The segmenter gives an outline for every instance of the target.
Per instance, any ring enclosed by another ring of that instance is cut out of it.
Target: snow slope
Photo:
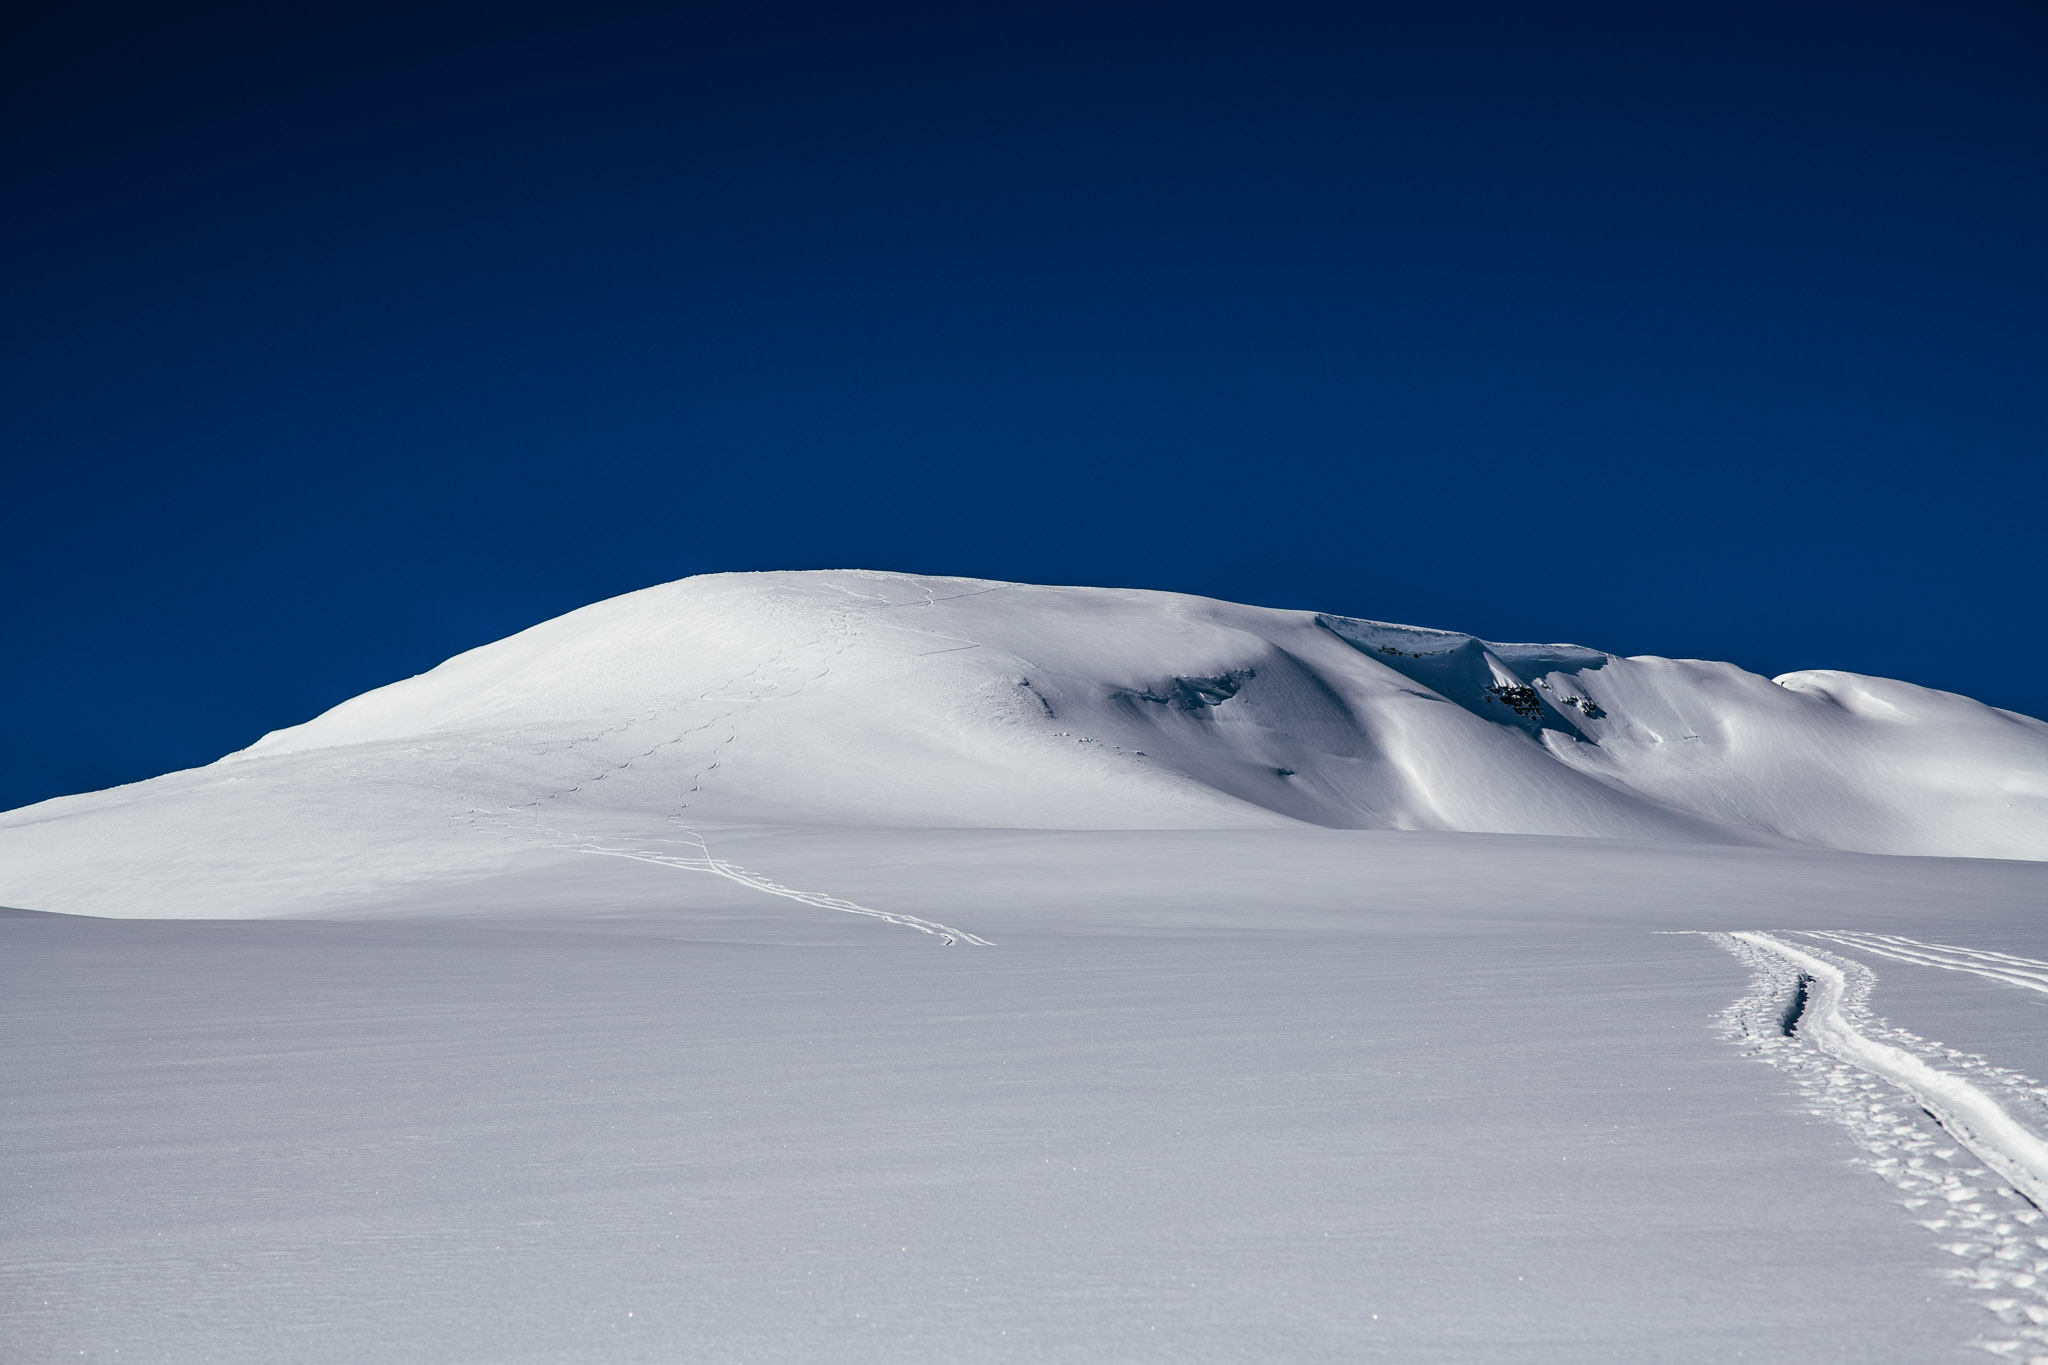
[[[598,604],[365,696],[205,768],[0,816],[0,926],[0,1357],[12,1361],[1162,1361],[1610,1362],[2048,1360],[2048,1218],[2030,1201],[2048,1134],[2043,725],[1935,691],[1832,673],[1763,680],[1724,665],[1609,655],[1155,594],[830,572],[698,578]]]
[[[422,881],[490,876],[514,868],[531,831],[722,825],[1111,829],[1331,827],[1562,835],[2025,859],[2048,859],[2048,725],[1943,692],[1845,673],[1809,672],[1768,680],[1723,663],[1614,656],[1573,645],[1497,645],[1461,634],[1144,591],[1048,587],[860,572],[717,574],[599,602],[355,699],[205,768],[0,815],[0,900],[32,908],[118,915],[253,915],[371,900]]]

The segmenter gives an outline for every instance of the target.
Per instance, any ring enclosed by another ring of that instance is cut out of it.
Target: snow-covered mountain
[[[1914,684],[1823,670],[1766,679],[1725,663],[1612,655],[1572,645],[1493,644],[1464,634],[1146,591],[1053,587],[854,571],[717,575],[683,580],[591,605],[357,698],[207,767],[0,815],[0,904],[117,915],[252,914],[381,894],[419,879],[488,876],[542,832],[744,825],[1108,829],[1318,826],[1610,837],[1659,842],[1793,844],[1869,852],[2048,860],[2048,724]]]
[[[839,572],[695,578],[596,604],[361,697],[204,768],[0,815],[0,1127],[14,1176],[0,1254],[22,1291],[0,1299],[8,1359],[492,1360],[1685,1362],[2024,1358],[2048,1353],[2048,1281],[2036,1242],[2048,1170],[2041,998],[2048,992],[2048,726],[1933,690],[1831,672],[1762,679],[1723,664],[1637,658],[1159,594]]]

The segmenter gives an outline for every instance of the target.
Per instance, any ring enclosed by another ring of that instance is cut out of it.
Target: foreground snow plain
[[[360,700],[208,768],[0,816],[0,1055],[6,1179],[0,1341],[9,1360],[1955,1360],[2048,1357],[2048,1224],[2026,1196],[2025,1140],[2046,1134],[2048,727],[1941,693],[1836,673],[1763,681],[1722,665],[1636,660],[1169,597],[848,573],[696,579],[593,607]],[[1892,1052],[1965,1085],[2013,1126],[1931,1114]]]

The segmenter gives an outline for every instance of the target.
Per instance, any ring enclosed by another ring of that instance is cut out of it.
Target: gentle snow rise
[[[426,877],[478,876],[502,869],[516,844],[475,835],[563,826],[598,835],[646,820],[846,827],[1126,828],[1319,827],[1563,835],[2019,859],[2048,859],[2048,724],[1908,683],[1819,670],[1769,680],[1724,663],[1611,655],[1571,645],[1499,645],[1461,634],[1147,591],[1054,587],[852,571],[715,575],[680,581],[591,605],[362,696],[207,767],[0,816],[0,903],[109,915],[269,914],[281,903],[373,898]]]

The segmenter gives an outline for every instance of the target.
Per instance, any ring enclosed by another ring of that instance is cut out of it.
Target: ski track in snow
[[[1919,941],[1901,936],[1841,931],[1808,931],[1804,936],[1917,965],[1971,973],[2022,988],[2048,993],[2048,962],[2002,953]]]
[[[1938,1245],[1966,1263],[1945,1273],[1999,1319],[2004,1330],[1968,1343],[2003,1359],[2048,1365],[2048,1144],[2013,1116],[2016,1111],[2040,1124],[2048,1090],[2031,1078],[1887,1025],[1866,1007],[1876,976],[1860,963],[1797,947],[1765,933],[1710,934],[1752,969],[1751,991],[1722,1014],[1727,1035],[1792,1076],[1815,1114],[1844,1124],[1867,1153],[1862,1163],[1898,1188],[1923,1227],[1950,1238]],[[1926,1056],[1940,1057],[1945,1068],[1931,1066]]]
[[[995,946],[993,942],[970,932],[908,914],[881,910],[827,894],[793,889],[732,862],[713,856],[700,833],[679,825],[682,834],[701,851],[696,855],[668,853],[641,847],[606,847],[598,840],[560,829],[533,827],[527,832],[504,824],[490,831],[512,839],[528,832],[543,836],[538,846],[646,862],[685,871],[708,872],[761,892],[823,909],[872,918],[940,937],[947,946],[962,942],[977,946]]]
[[[572,740],[569,750],[679,715],[696,703],[727,704],[728,708],[570,786],[548,791],[524,807],[535,823],[523,831],[501,816],[488,831],[512,839],[528,832],[542,836],[542,846],[634,860],[690,871],[709,872],[761,892],[815,907],[877,919],[940,937],[948,947],[958,942],[991,947],[994,943],[975,934],[911,915],[872,908],[829,894],[796,890],[713,855],[700,832],[682,822],[691,799],[718,768],[724,751],[738,735],[737,720],[767,700],[793,694],[830,673],[832,662],[845,652],[858,633],[849,612],[833,623],[838,627],[775,655],[689,701]],[[700,851],[695,856],[638,847],[604,847],[601,840],[540,825],[540,812],[589,786],[630,768],[635,758],[647,758],[721,726],[725,731],[695,769],[669,820]],[[928,587],[921,601],[899,602],[868,598],[841,588],[870,607],[933,606],[935,598]],[[917,627],[893,627],[959,643],[923,654],[980,648],[980,644]],[[824,645],[836,636],[823,658],[795,663],[791,658]],[[794,680],[770,677],[777,669],[803,674]],[[471,816],[487,816],[494,812],[478,809]]]
[[[681,856],[642,849],[605,848],[589,841],[578,846],[578,851],[630,859],[688,870],[710,872],[759,891],[820,908],[874,918],[942,937],[950,947],[956,940],[979,946],[993,946],[992,942],[968,932],[914,916],[871,908],[835,896],[792,889],[726,861],[712,856],[700,837],[695,837],[702,857]]]

